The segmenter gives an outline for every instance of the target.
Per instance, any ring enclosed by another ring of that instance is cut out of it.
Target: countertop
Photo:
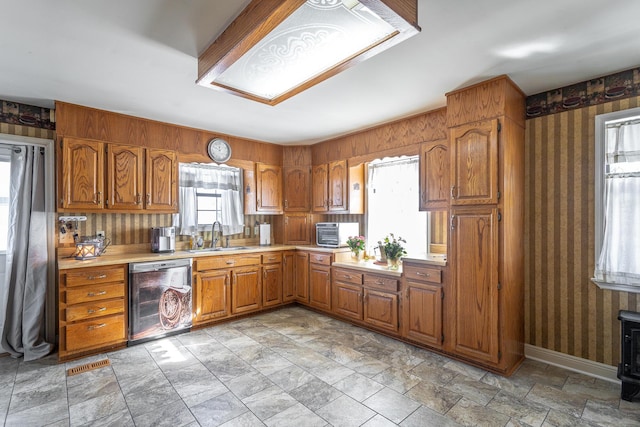
[[[87,267],[94,267],[110,265],[140,262],[147,262],[186,258],[195,258],[209,256],[225,256],[288,250],[304,250],[318,252],[333,253],[348,252],[349,248],[330,248],[308,245],[309,246],[273,244],[268,246],[247,246],[248,249],[216,251],[198,251],[194,252],[183,250],[179,250],[169,253],[153,253],[148,250],[148,245],[140,245],[131,247],[126,245],[120,246],[108,247],[104,255],[95,258],[84,260],[78,260],[65,256],[58,257],[58,269],[62,270]]]
[[[386,264],[380,265],[374,263],[374,260],[370,260],[364,261],[340,261],[332,263],[332,267],[342,267],[352,269],[370,273],[381,274],[395,277],[400,278],[402,275],[402,265],[396,270],[390,270]]]

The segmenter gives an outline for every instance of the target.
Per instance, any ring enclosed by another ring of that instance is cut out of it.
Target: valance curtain
[[[23,146],[13,148],[11,155],[9,216],[5,282],[0,293],[0,312],[3,316],[0,320],[1,348],[15,357],[23,356],[26,361],[38,359],[50,353],[54,346],[44,340],[48,253],[47,245],[43,243],[43,237],[48,233],[46,216],[44,158],[44,149],[39,147]]]
[[[197,230],[198,223],[197,212],[197,189],[217,190],[221,196],[221,220],[224,235],[243,233],[244,223],[243,194],[243,174],[241,169],[231,167],[207,164],[179,164],[179,234],[188,235]]]
[[[606,158],[604,208],[604,234],[601,254],[596,264],[595,279],[604,282],[640,286],[640,120],[607,125],[606,133]]]

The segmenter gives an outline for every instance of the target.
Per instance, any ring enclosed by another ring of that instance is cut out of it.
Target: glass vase
[[[398,270],[399,266],[400,266],[401,260],[400,258],[387,258],[387,265],[389,270]]]

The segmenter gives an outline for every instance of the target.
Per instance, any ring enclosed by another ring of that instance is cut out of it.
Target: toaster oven
[[[347,239],[351,236],[356,236],[360,235],[359,228],[359,223],[324,222],[316,224],[316,244],[319,246],[337,248],[347,246]]]

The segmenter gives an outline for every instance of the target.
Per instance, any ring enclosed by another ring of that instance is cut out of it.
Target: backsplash
[[[149,229],[153,227],[172,226],[172,214],[126,214],[104,213],[77,213],[69,214],[65,213],[64,216],[81,215],[86,216],[88,220],[78,222],[78,236],[91,236],[104,229],[106,237],[110,239],[112,245],[121,245],[144,244],[150,243]],[[230,240],[243,239],[253,239],[258,237],[254,235],[254,225],[256,221],[272,223],[272,215],[245,215],[245,227],[249,227],[251,231],[250,236],[246,237],[243,233],[230,236]],[[189,236],[176,236],[176,242],[188,241]],[[210,232],[205,232],[205,240],[210,239]],[[63,246],[73,246],[68,244]]]

